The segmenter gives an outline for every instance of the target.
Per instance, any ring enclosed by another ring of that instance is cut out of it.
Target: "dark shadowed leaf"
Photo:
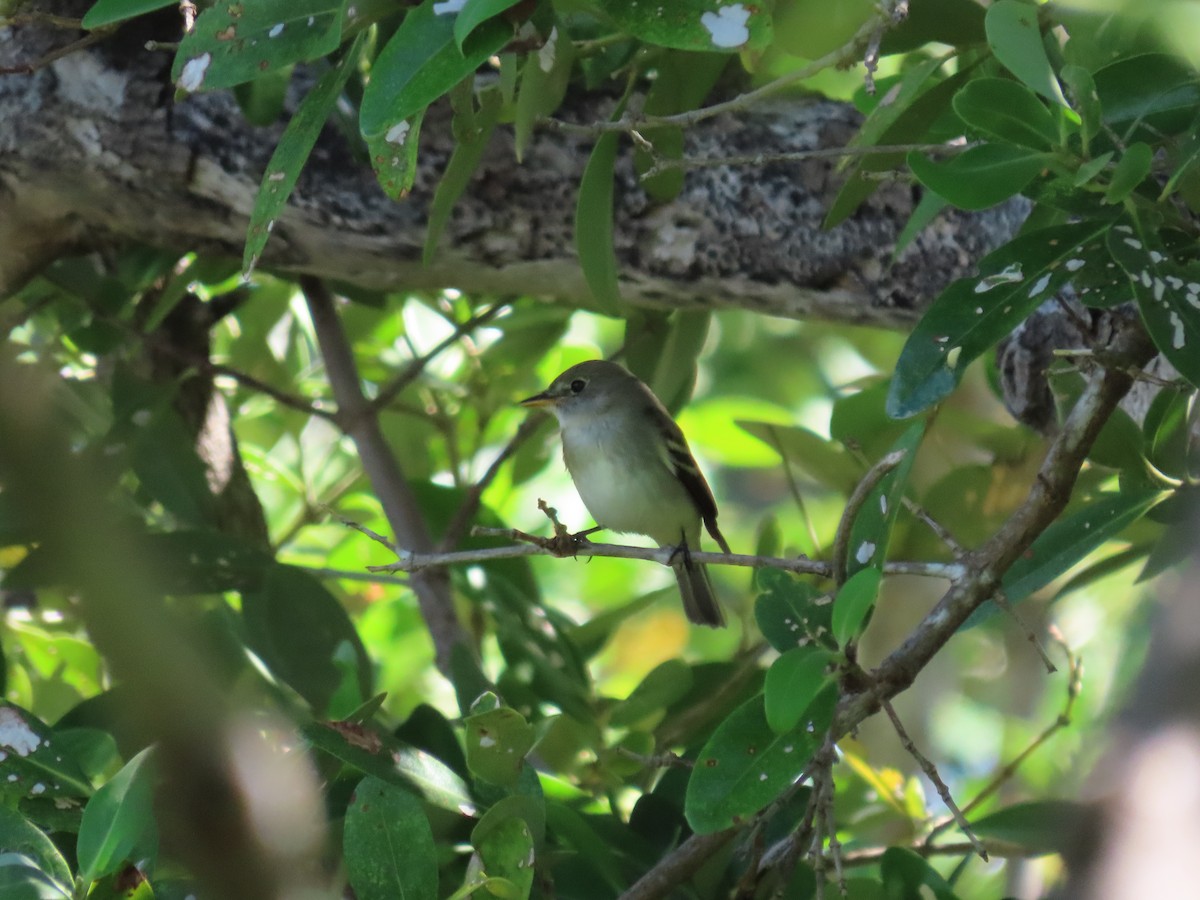
[[[343,852],[350,883],[358,900],[392,900],[399,897],[408,900],[434,900],[438,895],[437,853],[430,827],[419,800],[406,790],[369,775],[358,784],[345,816]]]

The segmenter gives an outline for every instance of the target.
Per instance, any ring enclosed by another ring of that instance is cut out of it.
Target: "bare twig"
[[[425,354],[417,356],[390,382],[385,386],[371,402],[372,409],[381,409],[387,406],[401,391],[418,378],[431,361],[447,349],[457,343],[474,330],[494,318],[507,307],[508,303],[500,303],[489,307],[458,325],[451,334],[437,344]]]
[[[10,66],[0,66],[0,76],[5,75],[20,74],[25,75],[32,74],[58,60],[95,44],[109,37],[115,31],[116,25],[98,29],[69,44],[49,52],[33,62]]]
[[[477,536],[498,537],[521,542],[515,545],[459,551],[420,553],[400,549],[402,559],[396,563],[369,567],[374,572],[416,571],[421,569],[452,566],[537,555],[599,557],[647,560],[669,566],[675,550],[671,547],[655,548],[592,542],[576,535],[577,541],[565,548],[560,538],[548,538],[514,529],[485,527],[474,527],[471,533]],[[690,555],[696,562],[756,568],[772,567],[796,573],[831,578],[834,569],[830,563],[801,557],[780,557],[700,551],[691,551]],[[964,567],[955,563],[897,561],[884,564],[883,573],[894,575],[917,575],[952,580],[964,576]]]
[[[890,701],[884,699],[882,706],[898,736],[904,749],[915,759],[925,774],[934,785],[939,795],[952,814],[955,821],[971,843],[978,855],[985,861],[989,859],[987,851],[978,840],[956,803],[933,763],[919,751],[899,719]]]
[[[628,748],[619,745],[616,749],[618,755],[634,761],[649,769],[672,768],[679,768],[690,769],[694,767],[694,762],[683,758],[673,752],[669,751],[651,756],[639,754]]]
[[[1011,619],[1023,633],[1027,641],[1032,645],[1046,669],[1048,674],[1054,674],[1057,670],[1033,629],[1022,619],[1008,601],[1003,590],[997,589],[992,597],[993,602]]]

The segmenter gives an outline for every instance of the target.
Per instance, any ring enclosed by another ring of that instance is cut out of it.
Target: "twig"
[[[51,51],[33,62],[12,66],[0,66],[0,76],[5,75],[20,74],[29,75],[43,68],[60,59],[79,51],[108,38],[115,30],[117,26],[113,25],[98,29],[69,44]]]
[[[466,496],[453,517],[437,547],[439,552],[446,552],[457,545],[478,510],[482,495],[495,479],[503,466],[516,452],[525,441],[534,434],[544,420],[541,416],[532,416],[523,420],[517,431],[481,477],[468,491]]]
[[[810,150],[786,150],[779,153],[750,153],[737,156],[689,156],[677,158],[661,157],[641,175],[643,181],[666,172],[681,169],[710,169],[728,166],[753,166],[758,169],[770,163],[805,162],[812,159],[843,159],[861,156],[874,156],[892,153],[908,153],[914,150],[934,156],[956,155],[979,145],[978,141],[970,143],[946,144],[874,144],[857,147],[815,147]]]
[[[831,554],[833,575],[839,585],[844,582],[847,576],[847,566],[851,531],[856,518],[871,491],[893,470],[903,461],[907,451],[897,450],[886,455],[875,464],[863,477],[855,488],[845,507],[835,535]]]
[[[385,565],[367,567],[374,572],[416,571],[427,568],[445,567],[537,555],[599,557],[647,560],[670,566],[674,548],[641,547],[594,542],[580,538],[569,547],[564,547],[561,541],[507,528],[475,527],[471,533],[476,536],[499,537],[522,542],[509,546],[445,552],[412,552],[401,550],[404,556],[401,561]],[[801,557],[776,557],[703,551],[689,551],[695,562],[756,568],[772,567],[796,573],[830,578],[834,570],[830,563]],[[965,567],[955,563],[901,561],[886,563],[882,569],[886,575],[915,575],[954,580],[965,575]]]
[[[343,570],[319,567],[297,566],[299,568],[317,577],[327,579],[364,582],[404,586],[409,585],[409,579],[393,576],[371,574],[357,571]]]
[[[364,395],[350,345],[337,312],[334,297],[320,280],[311,276],[304,276],[300,280],[333,394],[338,404],[336,421],[355,444],[366,474],[398,544],[422,553],[431,552],[433,544],[420,510],[419,504],[381,430],[377,414]],[[413,572],[410,582],[434,644],[438,668],[448,675],[456,646],[470,650],[471,644],[455,613],[449,582],[444,571]]]
[[[1033,629],[1023,620],[1009,602],[1003,590],[997,589],[992,596],[993,602],[1004,612],[1008,615],[1023,633],[1026,639],[1034,648],[1046,669],[1048,674],[1055,674],[1058,670],[1049,657]]]
[[[670,751],[650,756],[639,754],[628,748],[621,746],[616,746],[618,755],[634,761],[649,769],[674,768],[693,769],[694,761],[685,759]]]
[[[452,333],[437,344],[428,352],[413,359],[400,374],[385,386],[371,402],[371,407],[378,410],[387,406],[395,397],[418,377],[433,359],[472,331],[489,321],[508,307],[508,303],[499,303],[490,307],[459,324]]]
[[[989,859],[987,851],[977,838],[953,798],[933,763],[920,752],[904,728],[889,700],[884,700],[881,705],[895,729],[903,747],[917,762],[925,774],[934,785],[939,795],[954,817],[955,821],[971,843],[977,853],[985,862]]]

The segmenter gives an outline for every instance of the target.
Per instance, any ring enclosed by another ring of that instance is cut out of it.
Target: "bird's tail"
[[[725,626],[725,622],[705,566],[693,561],[685,550],[671,565],[676,576],[686,616],[692,623],[717,628]]]

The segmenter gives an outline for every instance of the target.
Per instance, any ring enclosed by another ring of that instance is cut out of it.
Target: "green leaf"
[[[967,79],[974,65],[969,63],[959,72],[931,86],[927,84],[945,61],[934,58],[914,67],[905,74],[894,97],[876,107],[851,143],[853,147],[900,144],[923,140],[931,124],[945,113],[958,89]],[[823,225],[827,229],[834,227],[847,219],[859,205],[878,189],[880,182],[872,173],[894,170],[904,162],[904,153],[871,153],[858,158],[851,167],[846,181],[831,205]]]
[[[1091,73],[1085,68],[1075,65],[1067,65],[1062,67],[1060,74],[1062,81],[1068,87],[1071,103],[1080,120],[1080,128],[1081,146],[1086,153],[1093,138],[1101,131],[1102,111],[1095,83]]]
[[[601,9],[620,29],[646,43],[681,50],[736,52],[765,48],[772,38],[772,25],[770,13],[763,5],[728,4],[722,0],[675,0],[671,3],[655,5],[633,0],[602,0]]]
[[[918,203],[896,239],[895,244],[891,257],[894,264],[916,238],[949,204],[944,198],[933,192],[924,192]]]
[[[849,493],[862,475],[863,466],[843,448],[802,427],[781,425],[777,423],[736,420],[736,425],[773,448],[787,463],[818,483],[842,493]]]
[[[944,398],[955,388],[968,364],[1006,335],[1034,309],[1050,297],[1078,270],[1078,249],[1096,241],[1111,224],[1106,221],[1089,221],[1043,229],[1019,236],[990,254],[979,263],[980,276],[957,281],[939,295],[908,338],[896,366],[887,405],[889,415],[899,419],[914,415]]]
[[[474,128],[462,134],[459,129],[455,129],[458,140],[429,207],[427,235],[423,255],[423,264],[428,265],[433,259],[440,236],[457,200],[466,189],[480,162],[502,110],[502,99],[498,91],[488,89],[479,96],[480,107],[474,118]]]
[[[882,571],[874,567],[861,569],[841,587],[834,601],[832,615],[832,627],[835,640],[843,647],[857,638],[875,604],[882,577]]]
[[[615,727],[633,726],[648,717],[662,712],[690,691],[693,683],[692,668],[681,660],[668,660],[655,667],[630,694],[627,698],[615,706],[610,717],[610,724]]]
[[[81,24],[84,29],[92,30],[170,6],[176,5],[174,0],[98,0],[82,18]]]
[[[391,900],[398,897],[407,900],[435,899],[438,895],[437,850],[429,824],[419,801],[408,792],[385,781],[367,775],[357,786],[345,815],[343,851],[350,884],[359,900]]]
[[[804,712],[796,728],[783,734],[773,733],[766,719],[764,697],[759,695],[744,703],[720,724],[700,752],[688,783],[685,801],[685,817],[695,832],[706,834],[739,824],[776,798],[780,792],[790,787],[802,773],[823,739],[825,731],[831,721],[837,698],[836,686],[830,685],[818,693]]]
[[[1200,355],[1194,351],[1200,343],[1200,262],[1177,260],[1155,232],[1137,220],[1132,228],[1122,224],[1113,228],[1108,240],[1109,251],[1130,279],[1142,319],[1156,346],[1178,371],[1194,385],[1200,385]]]
[[[775,734],[786,734],[796,728],[815,696],[826,687],[836,683],[835,673],[829,671],[833,657],[830,652],[817,646],[811,645],[787,650],[768,668],[763,693],[766,722]]]
[[[555,24],[541,47],[528,55],[521,69],[520,89],[517,95],[515,116],[513,124],[515,152],[518,162],[522,160],[538,119],[552,114],[560,105],[566,93],[576,55],[574,45],[565,27]]]
[[[421,111],[472,73],[512,37],[513,27],[499,19],[490,19],[475,30],[465,51],[459,49],[454,36],[455,15],[435,12],[435,7],[444,5],[434,0],[426,0],[419,7],[409,10],[400,26],[377,57],[371,71],[371,77],[364,90],[360,113],[360,129],[365,138],[378,137]]]
[[[857,514],[851,528],[849,542],[849,557],[846,564],[846,573],[848,577],[868,567],[881,568],[886,558],[893,527],[901,507],[909,476],[916,458],[916,451],[924,436],[927,423],[923,420],[914,423],[898,438],[888,452],[903,452],[903,458],[891,471],[884,475],[870,493]],[[834,603],[834,623],[838,616],[838,601]],[[845,638],[837,637],[839,644],[845,644]],[[835,623],[835,636],[839,633]]]
[[[1026,87],[1012,80],[997,78],[980,78],[970,82],[954,96],[953,105],[955,112],[967,125],[988,138],[1038,150],[1049,150],[1058,143],[1058,127],[1053,116],[1040,99]]]
[[[195,449],[195,439],[189,433],[180,416],[172,407],[163,405],[153,410],[146,410],[134,416],[135,427],[130,437],[129,448],[131,465],[143,488],[169,512],[186,525],[201,527],[213,523],[213,497],[207,481],[206,470]]]
[[[1105,202],[1115,204],[1123,202],[1150,173],[1153,160],[1153,151],[1147,144],[1139,142],[1127,147],[1115,167],[1109,187],[1105,195]]]
[[[85,807],[78,837],[77,851],[80,876],[86,882],[94,881],[116,871],[155,826],[152,807],[153,768],[150,757],[153,748],[147,748],[134,757],[109,781],[98,790]]]
[[[1200,105],[1200,82],[1194,69],[1185,60],[1162,54],[1144,54],[1121,59],[1096,71],[1094,75],[1095,90],[1103,113],[1104,124],[1125,141],[1141,140],[1157,146],[1164,134],[1178,134],[1189,128],[1195,119],[1195,111]]]
[[[515,794],[505,797],[493,804],[481,818],[471,833],[471,844],[477,848],[497,827],[514,818],[524,821],[536,847],[540,847],[544,841],[546,825],[546,804],[544,796],[524,794]]]
[[[515,785],[521,773],[526,755],[533,746],[535,738],[533,729],[520,713],[508,707],[498,707],[466,717],[466,761],[471,773],[492,784],[508,787]]]
[[[985,27],[988,43],[997,59],[1019,79],[1036,92],[1055,103],[1065,106],[1066,102],[1049,62],[1038,21],[1039,6],[1015,0],[998,0],[988,8],[985,19]]]
[[[768,568],[759,570],[755,576],[761,593],[755,601],[755,616],[759,629],[771,645],[781,653],[797,647],[802,647],[829,634],[831,627],[831,599],[810,585],[781,570]]]
[[[370,692],[370,663],[357,632],[341,604],[313,575],[294,567],[276,564],[268,568],[261,589],[244,593],[242,610],[247,632],[247,643],[275,674],[290,685],[311,704],[318,715],[323,715],[343,679],[340,663],[345,659],[357,673],[360,703]]]
[[[926,860],[910,849],[899,847],[892,847],[886,850],[881,861],[881,872],[886,897],[896,897],[911,898],[931,896],[937,900],[956,900],[956,896],[948,883]],[[928,887],[928,891],[921,890]]]
[[[61,798],[88,797],[92,792],[92,786],[72,755],[55,740],[52,730],[29,712],[14,704],[0,699],[0,799],[11,805],[22,799],[34,797]]]
[[[38,869],[35,862],[22,854],[11,852],[0,852],[0,895],[9,900],[70,900],[75,896],[71,890],[59,884],[48,875]]]
[[[19,854],[30,862],[59,888],[65,896],[70,896],[73,879],[69,866],[57,847],[49,837],[16,810],[5,806],[0,806],[0,850],[5,854]]]
[[[886,30],[881,46],[881,54],[885,56],[917,49],[931,42],[942,43],[953,46],[963,46],[982,43],[985,39],[984,10],[975,0],[924,0],[910,6],[907,17],[897,25]]]
[[[1015,845],[1034,854],[1062,853],[1078,847],[1078,834],[1093,820],[1094,814],[1085,804],[1063,800],[1043,800],[1012,805],[972,822],[971,826],[976,835],[985,840],[996,840]]]
[[[424,115],[424,110],[398,122],[385,131],[366,137],[367,150],[377,181],[388,197],[393,200],[400,200],[407,196],[415,181],[419,143],[419,135]]]
[[[1103,495],[1086,503],[1077,511],[1061,518],[1049,526],[1010,568],[1000,582],[1008,602],[1015,604],[1049,584],[1106,542],[1121,533],[1126,527],[1139,519],[1168,495],[1158,490]],[[989,604],[976,610],[962,627],[971,628],[996,614],[996,606]]]
[[[256,0],[252,4],[233,0],[221,0],[199,15],[192,30],[184,36],[175,57],[171,76],[181,90],[189,93],[226,88],[260,77],[264,72],[327,55],[337,48],[341,41],[343,0]]]
[[[587,284],[599,310],[610,315],[616,315],[621,301],[617,264],[613,242],[613,179],[619,136],[615,133],[606,133],[598,139],[588,160],[580,183],[575,216],[575,239],[577,254]],[[613,118],[619,118],[625,109],[623,101],[618,106]]]
[[[501,879],[512,887],[500,896],[514,900],[524,900],[529,897],[533,886],[535,855],[534,843],[526,822],[520,818],[509,818],[487,832],[481,843],[476,845],[484,872],[489,879]],[[488,885],[491,892],[496,893],[494,886]]]
[[[288,199],[329,115],[358,59],[364,36],[360,35],[337,66],[325,73],[308,93],[288,123],[267,165],[255,200],[248,227],[242,266],[244,276],[248,276],[256,265],[276,220],[285,207]]]
[[[311,723],[302,727],[302,735],[315,748],[366,774],[406,789],[414,789],[431,805],[457,814],[472,816],[476,814],[476,805],[465,782],[446,764],[430,754],[366,727]],[[353,744],[347,736],[354,736]]]
[[[774,45],[792,55],[814,60],[847,44],[855,34],[876,12],[874,0],[844,0],[831,4],[822,0],[789,0],[777,5],[774,14],[775,37]]]
[[[464,46],[468,38],[485,22],[497,16],[516,5],[521,0],[468,0],[454,18],[453,32],[456,43],[460,51],[464,52]]]
[[[915,150],[908,155],[908,165],[920,182],[958,207],[968,210],[983,210],[995,205],[1022,191],[1055,158],[1050,154],[1007,144],[985,144],[968,149],[939,164]]]

